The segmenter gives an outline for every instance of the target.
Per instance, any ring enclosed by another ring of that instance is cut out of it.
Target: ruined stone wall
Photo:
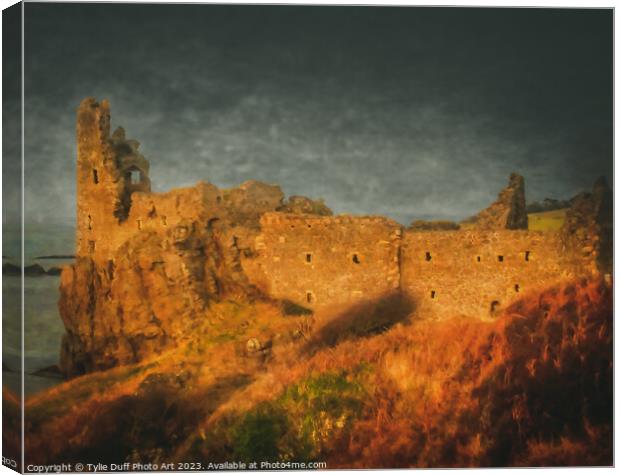
[[[115,203],[119,192],[118,185],[118,175],[113,158],[109,152],[107,141],[109,137],[110,123],[109,105],[105,101],[99,104],[92,100],[84,100],[78,109],[77,122],[77,224],[76,255],[81,256],[86,256],[93,253],[98,235],[108,232],[110,225],[114,223],[113,215]],[[104,250],[107,244],[103,242],[99,247]]]
[[[600,177],[595,183],[592,192],[582,192],[573,198],[571,208],[567,211],[566,218],[563,224],[561,232],[565,249],[574,256],[573,263],[575,267],[589,270],[591,274],[602,273],[610,279],[613,268],[613,195],[604,178]]]
[[[75,263],[64,268],[61,276],[59,309],[66,331],[62,343],[60,366],[64,373],[71,376],[86,372],[134,362],[176,344],[186,338],[193,321],[204,318],[211,301],[224,298],[253,299],[258,294],[242,271],[241,258],[252,255],[261,214],[278,209],[284,201],[280,187],[250,180],[233,189],[221,189],[203,181],[190,188],[177,189],[164,193],[150,193],[149,164],[138,151],[138,141],[126,139],[124,130],[120,127],[111,135],[108,103],[87,99],[78,108],[77,135],[78,139],[77,176],[78,199],[77,216],[77,246]]]
[[[110,110],[108,101],[97,102],[94,98],[88,98],[81,102],[77,112],[77,199],[76,256],[92,258],[99,264],[103,264],[110,259],[119,246],[119,239],[127,234],[123,231],[130,208],[133,195],[141,192],[150,193],[149,166],[148,161],[138,152],[139,142],[126,139],[124,130],[119,128],[110,136]]]
[[[194,319],[204,318],[212,300],[270,298],[289,300],[311,309],[377,300],[396,291],[411,297],[415,316],[446,317],[461,315],[477,317],[492,316],[521,293],[611,265],[611,204],[604,206],[610,194],[600,186],[574,206],[561,233],[545,233],[511,229],[525,227],[523,179],[516,174],[494,204],[479,215],[472,230],[404,230],[398,223],[383,217],[331,216],[331,211],[320,202],[297,196],[285,201],[280,187],[250,180],[228,191],[202,181],[193,187],[151,194],[148,162],[138,151],[139,142],[126,138],[122,127],[110,135],[109,104],[88,98],[78,108],[77,213],[77,260],[62,271],[59,308],[66,330],[62,345],[61,368],[68,375],[134,362],[183,340]]]
[[[522,293],[531,289],[554,283],[571,275],[567,257],[563,253],[559,234],[554,232],[538,232],[515,230],[484,231],[480,230],[462,230],[456,231],[404,232],[401,255],[401,289],[411,297],[419,315],[424,316],[446,317],[462,315],[480,317],[491,316]]]
[[[327,305],[351,303],[376,298],[398,288],[399,284],[398,258],[401,228],[396,222],[380,217],[360,217],[342,216],[330,217],[268,213],[261,218],[261,234],[257,237],[256,248],[258,255],[243,265],[252,281],[268,294],[276,298],[287,299],[308,308],[319,308]]]
[[[315,217],[268,212],[261,220],[261,234],[257,236],[256,250],[259,255],[241,262],[252,282],[273,298],[287,299],[306,307],[316,309],[334,304],[345,304],[378,297],[398,288],[411,299],[418,316],[441,318],[462,315],[477,317],[491,317],[524,292],[588,272],[576,264],[573,254],[565,250],[560,233],[511,230],[405,231],[397,223],[381,217]]]

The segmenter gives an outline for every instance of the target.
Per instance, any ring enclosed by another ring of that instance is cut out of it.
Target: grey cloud
[[[405,223],[415,218],[461,219],[488,205],[514,170],[525,175],[528,199],[565,198],[589,186],[599,174],[611,175],[611,11],[320,8],[316,7],[265,7],[27,4],[26,129],[27,219],[72,222],[75,204],[74,112],[81,98],[90,95],[111,100],[113,125],[123,125],[150,161],[154,190],[161,191],[206,179],[221,187],[233,186],[251,178],[281,185],[286,193],[321,197],[337,212],[387,215]]]

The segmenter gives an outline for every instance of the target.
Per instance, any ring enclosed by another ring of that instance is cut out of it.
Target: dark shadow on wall
[[[325,323],[317,327],[312,333],[308,341],[300,351],[304,354],[311,354],[324,347],[333,347],[340,342],[381,333],[386,331],[397,323],[407,321],[414,312],[416,307],[413,300],[399,291],[393,291],[385,294],[375,299],[365,301],[355,304],[331,318]]]

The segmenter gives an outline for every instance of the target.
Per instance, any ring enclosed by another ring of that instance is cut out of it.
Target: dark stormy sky
[[[151,166],[151,177],[155,192],[190,185],[202,179],[227,188],[252,178],[281,185],[285,193],[321,197],[337,213],[384,214],[406,224],[414,218],[461,219],[490,204],[513,170],[525,175],[528,200],[569,197],[590,186],[599,174],[612,179],[612,10],[412,8],[268,6],[57,4],[26,4],[25,122],[26,221],[73,223],[75,204],[75,109],[84,96],[110,99],[113,126],[124,125],[128,135],[140,141]]]

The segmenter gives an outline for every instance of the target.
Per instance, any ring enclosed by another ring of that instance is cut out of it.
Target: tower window
[[[358,254],[353,254],[352,259],[353,263],[358,264],[360,264],[360,260]]]
[[[491,313],[495,313],[497,310],[499,306],[499,301],[495,300],[491,302],[490,311]]]
[[[313,303],[314,301],[314,296],[312,292],[308,291],[306,293],[306,299],[307,303]]]
[[[100,183],[99,182],[98,175],[98,171],[95,169],[93,169],[93,182],[96,184]]]
[[[434,299],[436,295],[436,291],[435,290],[431,290],[430,296],[432,300],[433,299]]]
[[[427,261],[431,261],[432,257],[430,252],[428,250],[425,254],[425,260]]]
[[[305,257],[306,261],[306,263],[311,263],[312,261],[312,254],[310,253],[306,253]]]
[[[477,256],[476,260],[478,261],[476,262],[481,262],[481,256]]]
[[[530,251],[525,251],[525,261],[529,261],[530,253]]]
[[[504,256],[502,255],[498,255],[498,260],[499,262],[503,262],[504,260]]]
[[[91,230],[92,230],[92,216],[90,215],[88,215],[88,229]]]
[[[519,284],[515,284],[514,287],[515,292],[519,292],[520,291],[520,287]]]
[[[135,169],[130,171],[130,182],[132,185],[135,184],[139,184],[141,181],[141,173],[139,170],[135,170]]]

